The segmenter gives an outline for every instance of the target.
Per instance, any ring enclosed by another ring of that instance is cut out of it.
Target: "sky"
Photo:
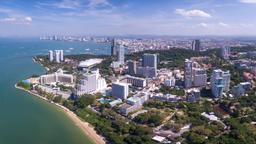
[[[256,0],[25,0],[0,0],[0,36],[31,36],[54,35],[173,35],[196,36],[201,35],[256,36]]]

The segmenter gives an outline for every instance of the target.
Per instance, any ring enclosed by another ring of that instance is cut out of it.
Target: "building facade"
[[[129,92],[129,87],[127,83],[115,82],[116,83],[112,83],[112,96],[116,98],[125,99],[127,99]]]
[[[53,50],[55,51],[50,50],[49,53],[48,58],[49,56],[49,61],[53,62],[54,61],[57,63],[63,62],[64,60],[64,54],[63,50]]]
[[[201,47],[200,40],[193,40],[192,43],[192,50],[197,51],[201,51]]]
[[[199,87],[203,87],[207,85],[207,74],[205,69],[201,68],[201,67],[197,62],[190,60],[186,59],[185,62],[184,76],[185,88]]]
[[[224,92],[225,92],[229,91],[230,79],[230,75],[229,71],[227,71],[225,72],[219,69],[215,70],[214,70],[212,75],[211,78],[211,87],[212,95],[216,98],[222,97],[223,93]]]
[[[145,67],[155,67],[153,68],[157,69],[158,58],[157,54],[144,54],[142,60],[142,66]]]
[[[96,70],[85,72],[87,73],[83,74],[82,78],[77,86],[76,94],[79,96],[87,93],[93,93],[98,92],[107,88],[107,84],[105,80],[105,79],[100,76],[99,71],[97,68]]]

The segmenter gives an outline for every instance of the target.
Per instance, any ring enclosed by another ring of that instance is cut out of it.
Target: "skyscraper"
[[[64,60],[64,55],[63,50],[59,50],[60,54],[60,61],[63,62]]]
[[[58,64],[59,63],[61,62],[60,56],[61,58],[60,51],[59,50],[55,50],[55,60]]]
[[[132,60],[128,61],[128,74],[131,75],[135,75],[137,72],[136,73],[137,69],[137,62],[135,61],[130,61]]]
[[[219,69],[215,70],[214,70],[212,75],[211,78],[211,90],[214,97],[217,98],[222,97],[223,92],[225,92],[229,91],[230,79],[230,75],[229,71],[227,71],[225,72]]]
[[[228,60],[230,55],[230,47],[223,47],[221,50],[221,55],[223,59]]]
[[[113,56],[117,55],[116,44],[116,42],[114,38],[113,37],[111,44],[111,55]]]
[[[54,59],[54,54],[52,50],[50,50],[49,53],[49,60],[52,62]]]
[[[192,74],[193,62],[187,59],[185,61],[184,77],[185,84],[185,88],[191,88],[192,87],[192,83],[193,79],[192,78]]]
[[[123,45],[118,45],[118,63],[119,61],[120,65],[124,65],[125,57],[125,49]]]
[[[157,54],[144,54],[142,60],[142,66],[145,67],[155,67],[153,68],[157,69],[157,65],[158,59],[157,58]]]
[[[58,63],[62,62],[63,60],[64,62],[64,54],[63,50],[53,50],[55,51],[50,50],[49,53],[49,61],[53,62],[54,61]]]
[[[197,51],[201,51],[200,40],[193,40],[192,45],[192,50]]]
[[[184,78],[185,84],[185,88],[197,87],[201,87],[206,86],[207,82],[207,75],[205,69],[201,68],[201,67],[197,62],[190,60],[186,59],[185,62],[185,68],[184,73],[185,71]]]
[[[76,94],[78,95],[82,95],[86,93],[93,93],[99,91],[100,91],[106,88],[107,86],[105,79],[100,76],[99,71],[98,69],[90,71],[89,71],[83,74],[83,75],[79,83],[78,85],[77,83],[77,89]]]

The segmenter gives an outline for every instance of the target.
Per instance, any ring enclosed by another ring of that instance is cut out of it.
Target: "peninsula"
[[[39,55],[34,57],[34,61],[45,67],[47,71],[44,75],[33,75],[29,79],[18,82],[15,87],[26,91],[61,108],[82,131],[95,143],[125,143],[129,144],[152,143],[213,143],[225,140],[232,141],[237,138],[232,135],[233,132],[238,131],[240,136],[253,138],[255,129],[254,125],[255,121],[254,106],[249,103],[256,102],[255,95],[255,78],[253,70],[256,48],[252,47],[225,47],[217,49],[212,49],[203,51],[199,48],[190,49],[176,48],[170,48],[166,50],[149,50],[133,53],[125,53],[125,46],[118,44],[113,40],[111,48],[111,56],[105,55],[91,55],[87,54],[69,55],[64,55],[63,50],[50,50],[48,55]],[[250,55],[250,58],[245,59],[244,55]]]

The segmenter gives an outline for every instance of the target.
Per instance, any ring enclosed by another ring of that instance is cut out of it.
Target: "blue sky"
[[[54,34],[61,35],[125,35],[129,34],[172,35],[237,35],[256,36],[256,0],[25,0],[6,0],[0,2],[0,36],[31,36],[50,35]]]

